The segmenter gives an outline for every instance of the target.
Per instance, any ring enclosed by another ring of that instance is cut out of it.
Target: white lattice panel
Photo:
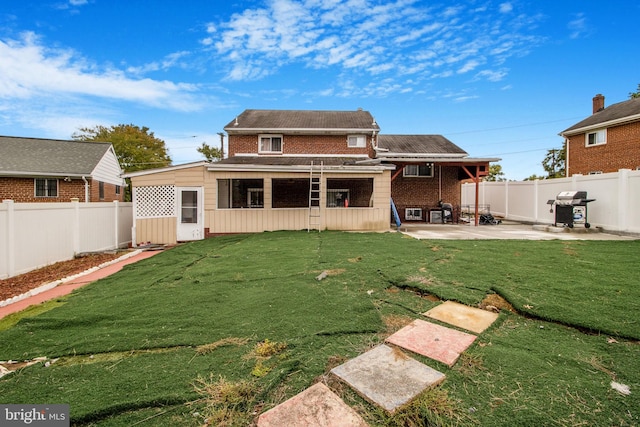
[[[177,217],[176,200],[176,190],[174,186],[170,185],[164,186],[156,186],[134,187],[134,192],[135,212],[136,218]]]

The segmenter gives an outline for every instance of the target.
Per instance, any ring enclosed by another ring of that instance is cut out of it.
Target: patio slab
[[[398,331],[386,339],[386,341],[411,351],[441,362],[446,364],[450,367],[454,365],[461,353],[467,349],[473,342],[476,338],[476,336],[432,323],[420,319],[416,319],[411,323]]]
[[[494,322],[498,318],[498,314],[477,308],[471,307],[452,301],[447,301],[422,314],[428,317],[474,332],[480,334]]]
[[[409,402],[424,390],[437,384],[444,380],[444,374],[417,361],[407,355],[399,349],[382,344],[363,354],[331,370],[331,372],[345,382],[366,399],[391,413]]]
[[[367,425],[361,417],[351,408],[347,405],[325,385],[321,383],[318,383],[259,416],[257,427],[279,427],[283,426],[300,427],[316,426],[321,427],[366,427]]]

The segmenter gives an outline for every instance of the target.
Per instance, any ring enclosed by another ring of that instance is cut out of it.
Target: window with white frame
[[[423,164],[418,164],[406,165],[403,170],[403,176],[408,177],[434,177],[434,170],[433,163],[425,163]]]
[[[364,135],[349,135],[347,139],[349,149],[350,148],[361,148],[366,147],[366,136]]]
[[[58,179],[35,179],[35,197],[58,197]]]
[[[586,134],[586,146],[592,146],[597,145],[606,144],[606,129],[601,129],[603,130],[599,130],[592,132],[590,132]]]
[[[277,153],[282,154],[282,135],[259,135],[259,153],[265,153],[270,154]]]

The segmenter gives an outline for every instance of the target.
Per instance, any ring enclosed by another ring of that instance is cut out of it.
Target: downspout
[[[84,181],[85,187],[85,203],[88,203],[89,201],[89,184],[85,176],[82,176],[82,180]]]
[[[437,165],[439,166],[439,173],[438,171],[439,179],[439,191],[438,200],[441,201],[442,201],[442,169],[441,165]]]
[[[569,177],[570,176],[569,171],[569,157],[570,159],[569,152],[569,139],[565,137],[565,177]]]

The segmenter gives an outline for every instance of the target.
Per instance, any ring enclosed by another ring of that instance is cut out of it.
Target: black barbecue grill
[[[583,224],[585,228],[590,228],[590,225],[587,221],[587,203],[594,201],[596,199],[587,199],[587,191],[563,191],[558,194],[555,200],[550,200],[546,203],[552,205],[551,212],[553,212],[553,205],[555,205],[555,221],[554,226],[561,224],[570,228],[574,228],[574,224]]]

